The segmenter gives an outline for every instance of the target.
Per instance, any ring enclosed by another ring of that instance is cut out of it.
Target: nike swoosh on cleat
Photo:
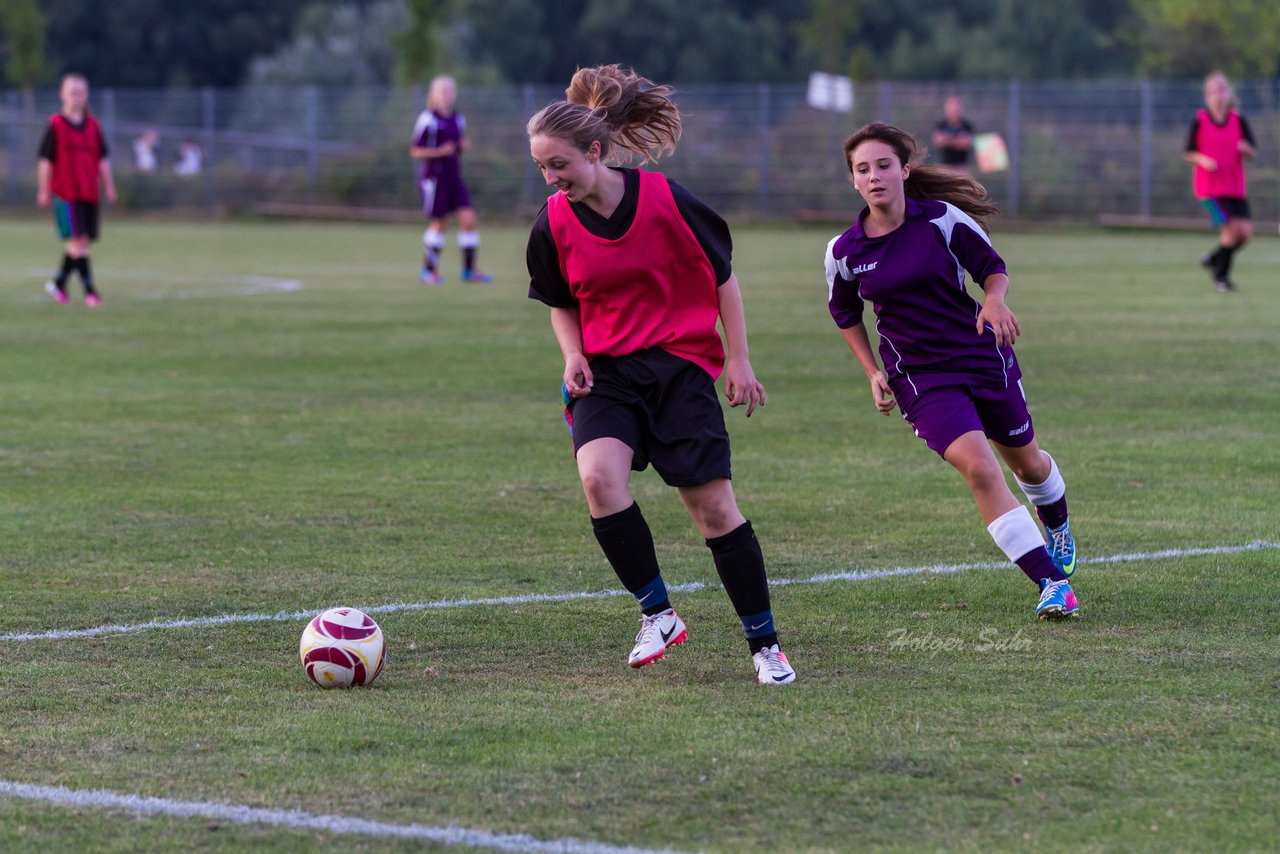
[[[660,630],[660,634],[664,644],[669,642],[672,636],[676,631],[678,625],[673,623],[670,631],[664,631]]]

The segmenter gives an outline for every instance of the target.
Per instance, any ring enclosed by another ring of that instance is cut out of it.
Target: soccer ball
[[[302,633],[299,650],[300,659],[308,677],[321,688],[341,688],[370,685],[382,670],[385,659],[385,642],[383,634],[376,622],[363,612],[353,608],[339,607],[330,609],[312,619]]]

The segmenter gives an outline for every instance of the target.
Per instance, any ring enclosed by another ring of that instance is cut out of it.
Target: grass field
[[[337,816],[564,841],[679,850],[1274,850],[1280,837],[1280,545],[1280,239],[1262,236],[1238,257],[1239,294],[1217,295],[1195,261],[1212,236],[1081,232],[995,235],[1013,271],[1010,303],[1023,324],[1019,351],[1038,434],[1066,476],[1082,559],[1075,583],[1085,618],[1072,624],[1036,624],[1033,588],[1013,566],[776,586],[773,607],[799,681],[781,690],[755,686],[741,631],[693,525],[652,471],[634,478],[670,583],[708,585],[676,596],[691,641],[642,672],[625,667],[638,615],[626,597],[388,611],[377,616],[389,639],[389,666],[371,690],[323,692],[308,683],[295,658],[303,618],[21,640],[17,635],[186,618],[616,589],[591,535],[558,404],[560,362],[543,307],[524,298],[523,229],[487,229],[482,253],[495,285],[427,288],[415,282],[419,229],[399,226],[109,222],[94,260],[107,307],[55,306],[39,290],[59,250],[46,222],[0,221],[0,710],[0,782]],[[760,536],[773,578],[802,580],[841,571],[1002,563],[959,479],[894,417],[882,418],[826,313],[821,231],[741,227],[735,234],[755,365],[770,399],[751,421],[731,412],[736,492]],[[439,842],[161,813],[0,795],[0,850],[437,850]]]

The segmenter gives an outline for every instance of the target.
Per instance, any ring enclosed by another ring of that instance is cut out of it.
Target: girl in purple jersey
[[[1080,608],[1067,578],[1075,569],[1076,551],[1068,520],[1065,485],[1054,459],[1038,447],[1012,346],[1021,329],[1005,300],[1009,284],[1003,260],[993,249],[981,221],[996,212],[983,187],[970,176],[915,162],[917,149],[912,136],[887,124],[870,124],[845,140],[844,151],[853,184],[867,204],[851,228],[828,243],[825,261],[830,313],[869,380],[874,404],[886,416],[898,405],[920,439],[963,475],[993,540],[1041,590],[1035,613],[1041,619],[1076,617]],[[1049,545],[1029,513],[1010,491],[993,446],[1012,472],[1045,525]],[[864,301],[870,301],[876,316],[883,370],[878,364],[862,319]],[[986,303],[979,303],[965,290],[965,270],[983,288]]]
[[[445,281],[438,268],[439,254],[444,245],[448,216],[456,214],[459,227],[458,243],[463,257],[461,277],[464,282],[489,283],[493,277],[474,266],[480,241],[476,214],[461,174],[460,157],[469,147],[465,120],[455,109],[457,89],[453,78],[443,75],[432,79],[424,109],[415,124],[410,152],[411,157],[423,161],[420,185],[423,198],[423,211],[430,222],[423,235],[424,262],[420,277],[423,283],[441,285]]]

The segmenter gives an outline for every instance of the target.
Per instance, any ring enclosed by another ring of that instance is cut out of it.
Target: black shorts
[[[575,452],[590,441],[601,438],[616,438],[634,450],[632,470],[643,471],[650,463],[667,484],[674,487],[699,486],[721,478],[730,478],[730,442],[713,378],[700,366],[655,347],[621,357],[597,357],[590,363],[594,379],[591,394],[569,401],[566,408]]]
[[[1201,200],[1202,205],[1207,210],[1213,225],[1219,227],[1231,221],[1240,220],[1249,220],[1251,216],[1249,204],[1247,199],[1238,197],[1214,197]]]
[[[99,206],[97,202],[70,201],[54,196],[52,203],[53,212],[56,226],[61,239],[66,240],[79,237],[86,237],[93,242],[99,237]]]

